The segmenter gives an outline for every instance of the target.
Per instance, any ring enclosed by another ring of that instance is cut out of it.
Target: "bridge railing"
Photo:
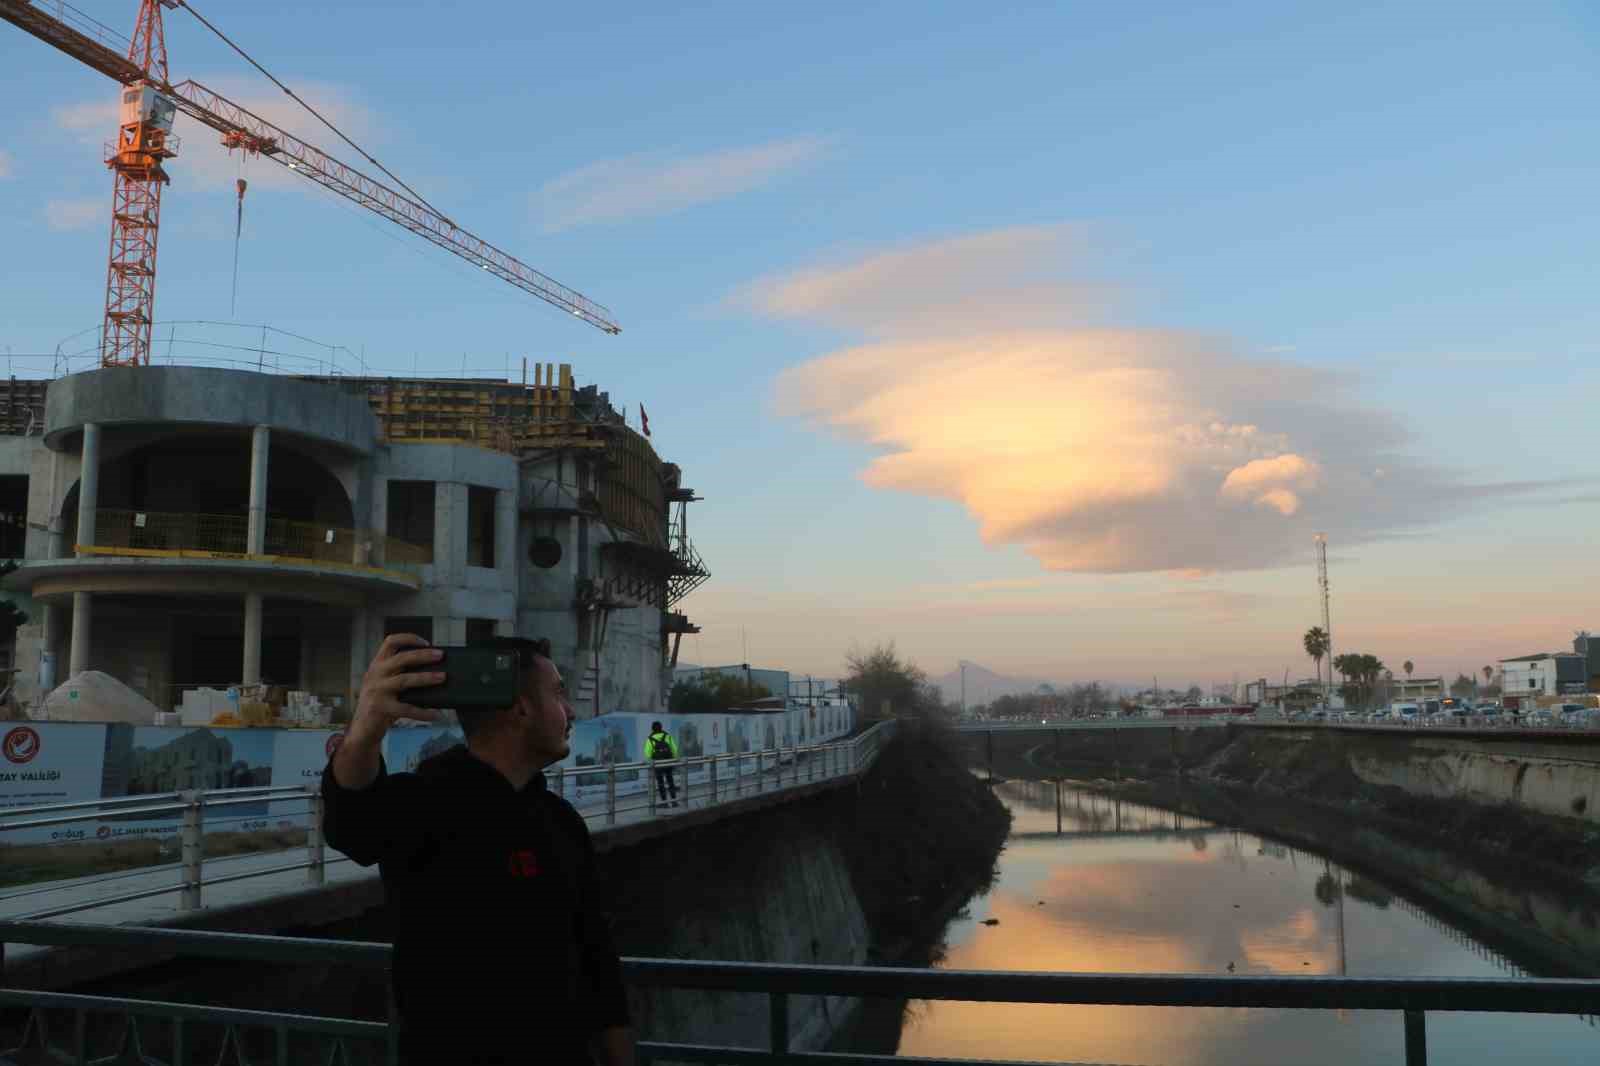
[[[790,998],[797,995],[1003,1003],[1396,1011],[1404,1017],[1404,1060],[1407,1066],[1427,1066],[1427,1014],[1443,1012],[1522,1013],[1582,1016],[1600,1012],[1600,980],[1539,979],[1381,978],[962,971],[627,958],[623,977],[631,986],[765,994],[770,1030],[765,1048],[644,1040],[637,1045],[640,1066],[663,1061],[831,1066],[844,1059],[856,1066],[892,1066],[903,1061],[894,1056],[805,1052],[791,1048]],[[399,1062],[395,1020],[376,1021],[107,996],[49,992],[0,987],[0,1005],[25,1012],[17,1048],[0,1048],[0,1058],[87,1062],[113,1051],[133,1051],[146,1066],[178,1066],[191,1060],[185,1052],[232,1046],[242,1062],[249,1055],[276,1056],[276,1061],[353,1061],[352,1046],[381,1045],[384,1061]],[[389,967],[393,949],[387,944],[121,926],[0,921],[0,963],[7,943],[85,947],[282,964],[354,966],[382,972]],[[972,1066],[984,1060],[921,1059],[922,1066]],[[52,1024],[64,1013],[71,1023],[57,1027],[67,1040],[52,1039]],[[173,1045],[169,1058],[156,1058],[163,1037]],[[307,1040],[317,1043],[313,1060],[305,1055]],[[300,1044],[300,1054],[290,1060],[291,1041]],[[110,1025],[90,1026],[99,1017]]]
[[[326,857],[321,834],[322,799],[314,784],[183,791],[11,808],[0,822],[0,844],[8,843],[6,833],[56,829],[61,838],[51,843],[61,849],[86,847],[95,842],[155,839],[158,856],[178,861],[137,866],[93,878],[100,884],[166,870],[176,873],[176,882],[97,896],[91,901],[43,907],[24,916],[35,920],[108,905],[179,893],[181,911],[200,908],[203,888],[271,874],[305,870],[308,884],[324,884],[328,863],[346,860],[341,856]],[[55,880],[0,892],[0,905],[13,905],[35,896],[46,902],[61,884]],[[227,865],[264,854],[286,854],[303,849],[304,859],[242,869]],[[206,854],[208,833],[216,846],[225,833],[247,837],[246,847],[232,854]],[[98,823],[92,835],[70,827]],[[292,840],[290,848],[271,846]]]
[[[0,906],[14,913],[35,897],[43,906],[17,916],[41,919],[179,892],[179,910],[200,909],[205,887],[304,869],[309,886],[324,885],[329,864],[350,861],[338,852],[328,854],[321,834],[322,798],[316,784],[185,791],[13,808],[0,821],[0,846],[7,843],[7,833],[62,828],[61,849],[91,844],[90,831],[71,832],[71,826],[95,825],[92,840],[156,839],[159,854],[178,861],[139,866],[94,877],[97,884],[172,871],[175,880],[51,906],[49,898],[62,883],[54,880],[0,892]],[[619,763],[547,773],[549,786],[571,800],[588,821],[605,826],[676,816],[691,807],[706,808],[866,773],[896,728],[891,720],[843,741],[649,763]],[[666,808],[648,776],[654,767],[677,769],[683,808]],[[247,849],[231,855],[207,854],[207,837],[233,833],[257,834],[257,843],[228,841]],[[265,865],[239,862],[265,855],[283,855],[286,861]],[[630,796],[617,785],[642,779],[644,790]]]

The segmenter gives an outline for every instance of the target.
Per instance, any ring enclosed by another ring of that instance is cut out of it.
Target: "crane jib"
[[[127,46],[111,31],[66,4],[35,3],[31,0],[0,0],[0,18],[126,86],[144,81],[172,100],[182,112],[223,135],[223,145],[261,154],[366,207],[515,286],[613,335],[621,331],[608,309],[538,271],[456,225],[452,220],[289,134],[237,104],[190,80],[173,85],[154,70],[148,72],[116,48]],[[47,8],[70,15],[83,26],[73,25]],[[172,0],[159,0],[162,7],[180,6]]]

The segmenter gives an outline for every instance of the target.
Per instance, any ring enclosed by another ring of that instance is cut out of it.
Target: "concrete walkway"
[[[321,924],[352,916],[382,902],[378,867],[362,867],[330,847],[325,854],[322,883],[313,882],[308,868],[280,869],[306,864],[311,856],[305,847],[205,860],[202,869],[201,908],[182,910],[182,864],[173,863],[68,880],[45,882],[0,891],[0,920],[33,919],[76,924],[154,925],[262,932]],[[602,851],[834,788],[854,780],[854,775],[841,772],[842,760],[803,756],[797,767],[792,762],[758,775],[747,772],[737,782],[724,775],[713,798],[709,781],[686,786],[684,768],[678,768],[679,807],[651,806],[649,797],[641,792],[618,796],[615,816],[608,816],[606,796],[587,796],[574,804],[589,824],[597,849]],[[60,987],[127,967],[134,959],[113,963],[73,950],[13,944],[4,950],[4,984],[10,987]],[[569,803],[575,783],[565,781]]]

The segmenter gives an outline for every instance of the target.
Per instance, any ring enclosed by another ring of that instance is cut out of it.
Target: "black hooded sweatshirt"
[[[588,1039],[601,1029],[629,1023],[619,961],[606,918],[599,908],[593,847],[583,818],[567,802],[548,791],[543,774],[536,774],[520,792],[497,770],[458,746],[422,762],[414,773],[388,774],[381,764],[378,778],[364,790],[343,789],[329,767],[322,776],[325,842],[362,866],[380,865],[394,942],[393,986],[406,1062],[466,1063],[536,1062],[562,1066],[590,1061]]]

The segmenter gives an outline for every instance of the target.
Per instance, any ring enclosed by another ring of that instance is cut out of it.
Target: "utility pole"
[[[1324,687],[1324,708],[1329,707],[1331,700],[1331,684],[1333,668],[1333,646],[1331,627],[1329,584],[1326,553],[1327,543],[1326,533],[1316,533],[1314,539],[1317,556],[1318,582],[1322,603],[1323,628],[1327,644],[1325,655],[1328,665],[1328,677]]]

